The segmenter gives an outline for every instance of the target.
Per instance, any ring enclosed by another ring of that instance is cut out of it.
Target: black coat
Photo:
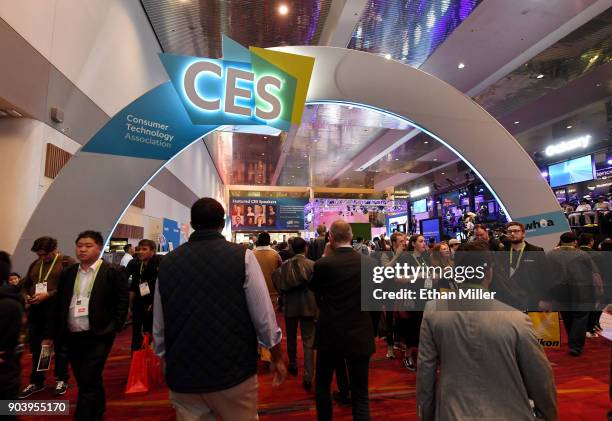
[[[125,269],[119,266],[103,261],[99,269],[91,294],[89,305],[89,318],[90,330],[97,335],[110,335],[120,331],[126,319],[129,299],[127,277]],[[65,337],[68,331],[68,324],[69,308],[74,291],[74,287],[79,264],[75,264],[62,272],[55,302],[56,308],[56,316],[51,331],[55,340],[61,342]]]
[[[362,258],[374,265],[373,260],[357,252],[350,247],[336,249],[331,256],[324,257],[315,262],[313,277],[308,287],[316,294],[320,312],[316,330],[315,345],[318,350],[332,352],[346,356],[369,356],[375,352],[373,322],[369,312],[361,311],[361,278]]]
[[[555,281],[551,275],[547,257],[543,248],[525,242],[525,247],[520,264],[511,276],[510,269],[510,251],[498,252],[494,253],[495,260],[492,290],[498,293],[495,298],[522,311],[538,311],[538,301],[552,301]],[[513,251],[513,260],[518,259],[519,253]]]
[[[19,356],[16,351],[19,340],[22,313],[23,309],[20,303],[20,288],[5,284],[0,287],[0,353],[0,359],[4,360],[0,365],[0,399],[14,399],[20,384],[20,373]]]

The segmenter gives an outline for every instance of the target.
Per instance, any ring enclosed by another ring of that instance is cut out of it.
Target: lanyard
[[[140,276],[142,276],[144,267],[144,262],[141,262],[140,267],[140,273],[139,271]]]
[[[413,256],[419,265],[423,267],[427,266],[426,262],[425,261],[422,256],[423,255],[417,255],[413,253]]]
[[[59,255],[57,252],[50,267],[47,272],[43,280],[42,275],[44,262],[42,259],[40,264],[38,282],[36,283],[46,282],[51,272],[52,271],[57,260]]]
[[[515,270],[519,266],[522,259],[523,254],[525,246],[525,243],[523,243],[522,247],[521,247],[517,261],[516,267]],[[510,262],[510,266],[512,269],[513,259],[513,255],[512,257],[513,252],[513,248],[511,246],[510,248],[510,252],[509,256]]]
[[[100,267],[101,263],[99,261],[96,263],[97,267],[93,275],[93,277],[88,287],[87,296],[89,298],[91,294],[92,289]],[[80,284],[80,268],[77,269],[77,274],[75,284],[75,290],[77,298],[80,297],[80,289],[81,285]]]

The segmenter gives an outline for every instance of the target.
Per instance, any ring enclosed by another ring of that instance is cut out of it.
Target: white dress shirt
[[[282,332],[276,321],[276,315],[269,294],[263,273],[255,256],[251,250],[246,250],[245,257],[245,280],[243,287],[245,291],[248,310],[250,317],[255,329],[260,345],[266,348],[271,348],[281,342],[282,336]],[[154,341],[155,352],[158,356],[163,357],[165,353],[164,326],[163,310],[159,290],[159,281],[155,284],[154,301],[153,337]]]
[[[83,269],[82,265],[79,265],[77,275],[80,282],[80,290],[77,297],[76,284],[76,279],[75,282],[75,287],[70,304],[68,316],[68,327],[71,332],[81,332],[90,330],[89,321],[89,316],[74,317],[74,312],[77,299],[88,298],[90,286],[95,282],[94,275],[103,261],[100,259],[86,270]]]
[[[120,266],[125,267],[127,267],[128,263],[133,259],[133,256],[128,253],[125,253],[121,260],[120,265]]]

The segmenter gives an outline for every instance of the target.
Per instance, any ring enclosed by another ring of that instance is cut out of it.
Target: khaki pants
[[[196,394],[179,393],[170,391],[170,399],[176,410],[177,420],[182,421],[214,421],[219,418],[224,421],[254,421],[258,420],[257,405],[258,387],[257,376],[255,375],[245,381],[231,388],[216,392]]]

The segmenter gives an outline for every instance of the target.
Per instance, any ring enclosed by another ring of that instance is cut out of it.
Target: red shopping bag
[[[147,392],[161,381],[161,362],[149,345],[150,341],[150,336],[145,334],[141,350],[133,352],[129,373],[125,394]]]

